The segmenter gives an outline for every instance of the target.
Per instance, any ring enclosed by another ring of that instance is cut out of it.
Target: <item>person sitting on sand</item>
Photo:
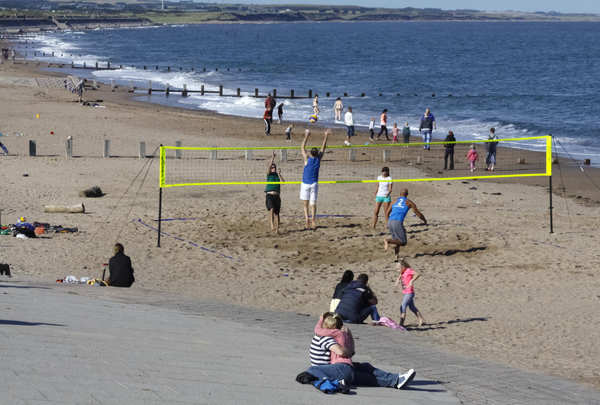
[[[318,379],[343,380],[346,386],[353,385],[360,386],[402,388],[412,381],[416,374],[413,368],[402,374],[392,373],[376,368],[369,363],[360,363],[351,361],[355,350],[354,340],[350,330],[344,326],[340,316],[329,311],[321,316],[315,328],[309,351],[311,366],[306,372],[299,374],[296,380],[301,383],[310,383]]]
[[[280,184],[267,184],[265,188],[266,198],[266,207],[270,214],[270,220],[271,230],[275,233],[279,233],[280,213],[281,204],[280,193]],[[272,183],[278,183],[284,181],[281,171],[274,162],[276,154],[274,150],[267,171],[267,177],[266,181]]]
[[[134,270],[133,270],[130,257],[124,254],[124,246],[120,243],[116,243],[114,246],[114,256],[109,261],[109,279],[107,282],[109,286],[120,287],[130,287],[135,280],[134,275]]]
[[[404,227],[403,222],[409,210],[412,208],[416,215],[422,220],[424,224],[428,224],[425,217],[418,209],[415,203],[407,198],[408,193],[408,189],[403,189],[400,196],[394,204],[390,205],[386,211],[386,214],[389,219],[388,221],[388,225],[392,238],[384,239],[384,250],[388,251],[389,244],[393,244],[396,258],[398,258],[400,246],[406,246],[407,242],[406,231]]]
[[[321,160],[324,155],[327,144],[327,139],[331,132],[328,128],[325,132],[321,149],[316,148],[312,148],[309,155],[306,150],[306,144],[310,135],[310,130],[306,129],[304,138],[301,145],[301,151],[304,162],[303,174],[300,192],[300,198],[303,202],[303,206],[305,219],[306,228],[312,227],[312,229],[316,229],[316,216],[317,208],[318,186],[318,180]],[[312,223],[309,223],[309,203],[310,203],[312,218]]]
[[[342,296],[343,291],[348,284],[353,281],[354,277],[354,273],[350,270],[346,270],[343,274],[341,281],[336,285],[332,299],[330,303],[330,311],[335,312]]]
[[[395,283],[395,287],[402,286],[403,298],[400,310],[401,314],[400,325],[403,326],[405,321],[407,307],[415,314],[418,320],[418,326],[421,327],[425,322],[423,317],[415,305],[414,300],[415,293],[413,284],[420,276],[420,274],[412,269],[407,261],[403,257],[397,265],[399,273],[398,277]]]
[[[356,280],[351,282],[342,292],[342,296],[338,305],[336,311],[346,322],[355,323],[362,323],[370,315],[373,321],[378,321],[380,317],[376,306],[378,302],[377,298],[373,292],[368,286],[368,275],[363,273],[358,276]]]

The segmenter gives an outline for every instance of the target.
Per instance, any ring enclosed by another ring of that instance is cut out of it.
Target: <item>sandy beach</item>
[[[322,185],[319,195],[319,229],[305,232],[297,186],[283,186],[281,236],[270,233],[262,186],[192,187],[165,190],[163,217],[192,219],[165,222],[161,249],[156,247],[156,222],[158,195],[158,162],[154,159],[142,187],[132,181],[139,172],[143,178],[146,161],[137,158],[139,141],[145,141],[148,155],[161,144],[174,144],[177,139],[187,146],[285,145],[282,126],[275,125],[272,140],[264,137],[262,121],[147,104],[131,100],[125,90],[111,92],[109,86],[85,94],[87,101],[102,100],[99,107],[81,106],[76,96],[60,88],[61,76],[40,71],[37,66],[0,64],[0,140],[12,154],[0,157],[2,224],[13,223],[22,215],[33,221],[79,227],[79,233],[46,235],[37,239],[23,240],[0,235],[0,262],[10,263],[13,273],[33,280],[52,281],[69,275],[99,277],[117,239],[132,259],[137,280],[133,288],[144,288],[253,307],[316,314],[327,310],[333,289],[345,269],[368,273],[382,314],[398,319],[402,294],[392,286],[396,276],[393,253],[383,251],[381,241],[386,232],[382,219],[374,232],[369,226],[373,205],[373,184]],[[562,171],[554,176],[554,234],[549,233],[547,178],[488,181],[424,182],[407,184],[411,197],[430,222],[426,227],[410,214],[406,221],[409,243],[401,252],[423,276],[416,284],[416,302],[428,324],[417,329],[414,317],[408,315],[409,332],[444,349],[529,370],[535,370],[600,387],[600,322],[597,315],[600,302],[600,282],[595,271],[600,264],[597,235],[600,218],[600,177],[597,169],[585,168],[585,172],[561,158]],[[75,204],[84,202],[87,214],[44,214],[44,204]],[[78,192],[97,184],[107,195],[96,199],[79,198]],[[73,136],[74,158],[63,157],[66,137]],[[38,157],[27,157],[27,140],[36,140]],[[103,141],[110,138],[113,158],[102,158]],[[345,131],[336,128],[330,143],[342,145]],[[437,171],[439,162],[425,162],[423,172]],[[299,127],[292,144],[301,141]],[[380,163],[375,164],[373,178],[378,174]],[[395,197],[402,185],[394,185]],[[294,170],[296,162],[285,169]]]

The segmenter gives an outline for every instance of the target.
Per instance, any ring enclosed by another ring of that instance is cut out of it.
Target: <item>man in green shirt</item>
[[[267,184],[265,188],[266,198],[266,207],[270,214],[270,218],[271,230],[276,233],[279,233],[279,224],[280,220],[279,215],[281,206],[280,191],[280,184],[277,183],[285,181],[281,173],[281,169],[278,170],[276,165],[274,162],[276,154],[274,150],[267,171],[267,182],[275,184]]]

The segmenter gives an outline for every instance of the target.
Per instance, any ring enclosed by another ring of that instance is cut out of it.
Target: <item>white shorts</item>
[[[304,201],[309,200],[312,205],[316,204],[318,193],[318,183],[314,182],[316,183],[309,184],[301,183],[300,194],[300,199]]]

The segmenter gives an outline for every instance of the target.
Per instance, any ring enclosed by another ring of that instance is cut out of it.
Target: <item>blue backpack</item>
[[[344,393],[345,394],[349,392],[349,387],[345,384],[344,380],[330,380],[326,378],[322,378],[324,379],[318,380],[313,382],[314,387],[320,391],[326,394]]]

